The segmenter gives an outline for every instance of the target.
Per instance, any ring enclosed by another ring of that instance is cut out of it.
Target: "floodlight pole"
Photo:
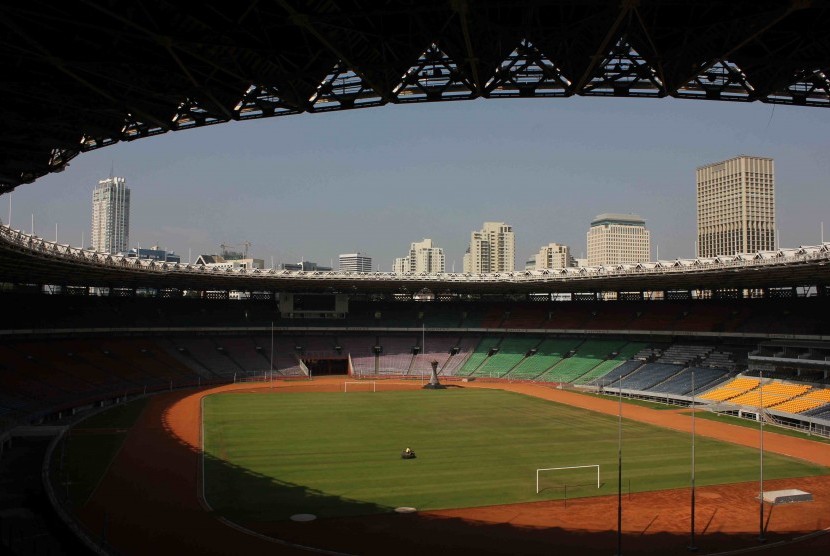
[[[274,343],[274,324],[271,320],[271,335],[270,358],[270,379],[269,383],[270,383],[272,388],[273,382],[273,369],[274,371],[273,365]]]
[[[760,435],[760,469],[759,492],[759,542],[764,543],[766,540],[764,534],[764,500],[763,477],[763,467],[764,437],[763,400],[763,371],[759,369],[759,412],[758,412]]]
[[[622,425],[622,382],[623,378],[621,370],[618,387],[618,496],[617,551],[617,556],[622,556],[622,488]]]
[[[694,367],[691,371],[692,381],[692,409],[691,416],[692,420],[691,431],[691,506],[690,529],[690,544],[688,548],[691,551],[695,551],[699,548],[695,544],[695,411],[696,401],[695,378]]]

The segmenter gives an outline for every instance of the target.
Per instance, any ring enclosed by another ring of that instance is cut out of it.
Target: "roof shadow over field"
[[[616,496],[405,514],[395,513],[392,508],[331,495],[259,474],[208,455],[204,460],[209,472],[220,472],[232,494],[235,485],[255,494],[241,501],[256,508],[275,500],[304,514],[306,507],[324,508],[320,513],[346,517],[323,517],[305,524],[285,519],[262,522],[252,514],[223,512],[221,507],[210,510],[199,504],[196,496],[201,478],[201,457],[195,423],[189,437],[178,436],[171,427],[171,408],[202,395],[176,392],[153,397],[90,501],[79,513],[90,532],[121,554],[173,553],[182,554],[308,554],[304,546],[348,554],[370,555],[443,553],[456,555],[515,554],[555,554],[606,555],[616,551]],[[623,498],[624,554],[688,554],[689,490],[679,490],[632,494]],[[757,484],[742,483],[719,487],[699,487],[697,518],[699,555],[757,546]],[[816,494],[816,503],[776,507],[768,517],[767,545],[825,528],[830,488],[829,477],[808,477],[770,481],[769,488],[785,488],[793,483]],[[830,546],[830,534],[763,553],[768,555],[787,554],[797,549],[801,554],[824,553]],[[258,534],[250,534],[216,520],[222,516]],[[198,412],[197,400],[185,409]]]
[[[372,515],[391,512],[393,508],[363,501],[356,500],[330,494],[304,486],[287,482],[255,472],[205,453],[204,458],[205,477],[213,477],[212,483],[205,485],[205,500],[214,511],[232,520],[241,522],[256,519],[264,514],[275,515],[268,505],[295,509],[286,511],[282,519],[289,519],[291,515],[308,513],[321,517]],[[236,495],[236,493],[245,493],[245,498]],[[220,497],[224,502],[216,502]]]

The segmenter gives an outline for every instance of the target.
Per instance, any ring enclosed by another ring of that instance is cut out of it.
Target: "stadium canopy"
[[[637,264],[510,272],[488,274],[351,272],[325,271],[294,271],[270,269],[221,269],[183,263],[168,263],[92,251],[53,242],[0,225],[0,282],[12,286],[37,286],[48,285],[137,289],[212,291],[216,290],[305,292],[328,293],[375,293],[412,295],[427,291],[436,294],[498,294],[625,292],[805,288],[825,296],[830,281],[830,242],[815,246],[712,258],[680,259]]]
[[[228,121],[381,106],[387,104],[485,98],[594,96],[677,98],[776,103],[818,107],[830,107],[830,4],[816,0],[757,0],[752,2],[616,0],[529,1],[415,0],[396,2],[253,0],[186,2],[101,0],[63,1],[27,0],[0,4],[0,60],[4,73],[0,88],[0,194],[62,168],[79,153],[125,141]]]

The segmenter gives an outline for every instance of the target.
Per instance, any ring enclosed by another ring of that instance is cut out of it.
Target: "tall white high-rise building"
[[[551,243],[540,248],[540,251],[529,260],[526,269],[530,268],[532,259],[532,269],[540,270],[545,269],[556,269],[576,266],[575,260],[571,254],[569,246],[556,243]]]
[[[479,273],[512,272],[515,267],[515,237],[512,227],[502,222],[484,222],[482,230],[472,232],[469,248],[463,259],[464,273]]]
[[[775,202],[774,163],[772,158],[741,156],[731,159],[697,168],[696,173],[697,195],[697,257],[710,257],[775,249]]]
[[[339,270],[346,272],[372,272],[372,258],[359,252],[358,253],[346,254],[339,254]]]
[[[587,234],[587,266],[594,266],[646,262],[650,261],[650,232],[645,227],[645,222],[639,215],[627,214],[604,213],[599,215],[591,222],[591,226]]]
[[[92,230],[91,234],[92,248],[96,251],[112,253],[127,252],[129,239],[130,192],[123,177],[111,177],[100,181],[93,192]]]
[[[409,272],[418,273],[443,273],[445,270],[445,257],[442,248],[434,246],[431,239],[426,238],[419,242],[415,242],[411,243],[409,253],[406,257],[396,258],[393,267],[393,271],[397,273],[405,273]]]

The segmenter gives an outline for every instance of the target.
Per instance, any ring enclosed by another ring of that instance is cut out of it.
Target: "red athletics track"
[[[96,535],[105,530],[106,542],[123,554],[311,554],[296,544],[349,554],[421,554],[440,551],[447,554],[611,554],[616,551],[617,496],[524,504],[322,520],[306,523],[285,522],[241,524],[284,541],[279,543],[238,530],[205,509],[200,502],[200,400],[207,392],[242,391],[282,394],[297,391],[341,391],[343,378],[325,378],[312,381],[274,383],[273,388],[234,385],[198,392],[170,393],[152,397],[90,501],[77,513],[84,524]],[[688,554],[690,514],[688,488],[623,496],[623,554]],[[712,554],[728,550],[758,547],[759,511],[757,483],[696,488],[696,529],[699,554]],[[789,546],[776,546],[780,542],[830,527],[830,476],[766,481],[764,489],[799,488],[814,494],[814,502],[766,508],[767,541],[762,554],[826,554],[830,547],[830,535],[816,536]],[[465,387],[499,388],[616,415],[617,402],[532,384],[510,383],[466,383]],[[830,467],[830,445],[765,432],[765,449]],[[685,414],[624,404],[623,417],[688,432],[691,420]],[[696,422],[696,434],[757,447],[758,431],[701,419]]]

